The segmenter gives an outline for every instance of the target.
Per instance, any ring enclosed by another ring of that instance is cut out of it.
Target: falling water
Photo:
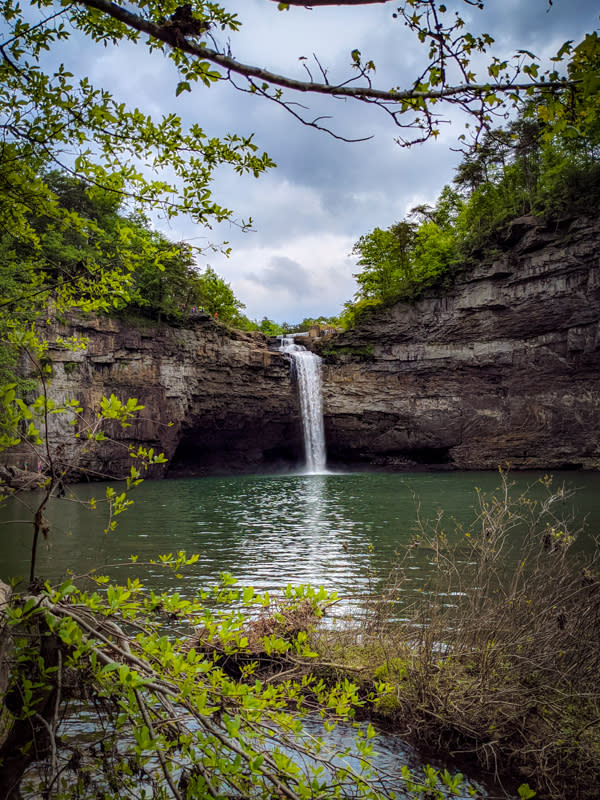
[[[326,456],[323,421],[321,382],[321,358],[302,346],[295,344],[293,336],[282,336],[280,351],[290,354],[297,379],[305,446],[306,468],[308,473],[322,473],[326,471]]]

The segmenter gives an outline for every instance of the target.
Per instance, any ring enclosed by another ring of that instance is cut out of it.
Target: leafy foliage
[[[360,271],[355,275],[359,287],[353,302],[346,303],[342,321],[346,327],[352,325],[371,309],[399,301],[412,301],[428,289],[442,291],[453,279],[455,274],[478,258],[503,247],[509,223],[519,216],[533,215],[548,222],[559,222],[577,215],[593,213],[600,205],[600,129],[596,101],[584,102],[588,89],[578,87],[530,102],[520,117],[503,128],[487,131],[478,146],[466,153],[455,174],[454,187],[444,187],[434,208],[421,206],[412,209],[407,218],[385,230],[378,228],[360,238],[353,248]],[[590,34],[573,52],[570,71],[578,75],[578,63],[584,60],[586,69],[600,68],[600,38]]]
[[[85,75],[76,75],[56,59],[76,28],[101,46],[137,38],[125,26],[79,4],[65,4],[58,8],[49,0],[24,6],[8,0],[0,5],[4,29],[0,51],[0,131],[0,262],[1,266],[0,341],[9,351],[4,367],[8,381],[14,383],[10,374],[24,346],[34,361],[44,356],[44,343],[36,334],[35,321],[51,308],[52,313],[114,311],[135,303],[145,311],[153,309],[157,316],[171,313],[180,301],[177,291],[190,276],[191,258],[189,247],[173,245],[149,229],[140,213],[187,214],[202,226],[231,218],[231,212],[211,197],[210,184],[214,170],[227,165],[239,173],[259,175],[274,164],[265,153],[260,154],[251,137],[210,137],[196,124],[186,130],[177,114],[169,113],[156,120],[122,103],[103,88],[94,87]],[[211,85],[217,78],[199,64],[195,74]],[[222,24],[236,26],[232,16],[222,13]],[[4,407],[3,421],[11,412]],[[1,444],[12,443],[9,435]]]
[[[31,177],[47,192],[48,204],[25,209],[13,204],[19,211],[23,227],[19,230],[5,229],[0,236],[0,249],[4,255],[0,267],[4,313],[0,315],[0,338],[3,346],[0,366],[2,422],[0,429],[0,446],[20,448],[20,459],[34,464],[42,460],[47,470],[58,469],[44,442],[47,424],[33,425],[31,413],[53,415],[80,405],[74,400],[49,407],[45,384],[51,377],[51,367],[45,360],[51,328],[41,322],[49,322],[56,316],[76,311],[144,316],[159,321],[181,322],[202,307],[229,324],[243,324],[242,305],[225,282],[209,267],[201,274],[197,270],[193,251],[188,245],[171,243],[162,233],[152,230],[142,214],[123,214],[120,195],[88,185],[64,172],[54,170]],[[75,350],[85,347],[85,342],[74,340],[55,343],[65,348]],[[71,423],[81,428],[84,416],[81,408]],[[42,381],[43,394],[34,399]],[[10,163],[3,172],[13,174]],[[59,469],[70,471],[66,464]]]
[[[397,296],[403,284],[409,284],[413,277],[412,261],[409,255],[414,239],[414,227],[406,222],[402,222],[385,231],[378,228],[366,236],[361,237],[354,247],[353,254],[359,255],[358,265],[364,268],[357,276],[359,287],[358,296],[366,299],[377,298],[386,301]]]
[[[308,317],[296,324],[292,325],[284,325],[289,333],[308,331],[311,326],[318,325],[324,328],[335,328],[339,323],[339,318],[336,316],[326,316],[322,315],[318,317]]]
[[[244,308],[244,304],[237,300],[231,288],[211,267],[207,266],[203,273],[198,276],[194,283],[194,292],[193,297],[214,316],[226,323],[236,324],[242,320],[241,310]]]
[[[322,615],[322,608],[336,598],[307,587],[288,587],[279,605],[250,588],[239,589],[228,574],[214,590],[202,589],[192,600],[175,593],[150,593],[137,578],[118,586],[102,575],[91,575],[97,590],[81,591],[70,578],[57,588],[46,585],[39,595],[23,597],[8,610],[8,624],[14,638],[15,655],[29,679],[14,673],[7,698],[16,722],[1,752],[9,755],[5,777],[9,782],[30,758],[19,750],[35,729],[46,730],[52,755],[45,773],[37,771],[37,790],[66,799],[99,794],[108,799],[128,793],[149,798],[247,797],[325,798],[351,796],[376,798],[376,777],[369,767],[374,732],[356,731],[357,770],[347,759],[348,752],[332,753],[321,735],[306,731],[300,717],[320,708],[323,728],[331,731],[339,720],[351,718],[353,708],[360,704],[357,686],[346,680],[330,687],[310,674],[309,667],[316,654],[310,648],[305,626]],[[78,712],[82,695],[94,704],[97,722],[84,737],[63,736],[70,715]],[[182,552],[161,556],[154,565],[178,574],[198,560]],[[55,659],[39,660],[39,634],[54,646]],[[246,623],[249,609],[259,611],[252,636]],[[181,630],[177,637],[165,635],[166,620]],[[275,683],[267,677],[284,669],[289,678]],[[199,628],[192,639],[190,624]]]
[[[343,325],[348,327],[370,310],[382,304],[389,305],[400,300],[411,301],[419,297],[424,290],[438,285],[440,280],[451,272],[458,260],[459,250],[457,233],[454,224],[461,201],[457,193],[446,187],[435,209],[424,207],[413,209],[412,215],[423,217],[420,223],[404,220],[385,230],[377,229],[359,238],[352,252],[359,257],[357,265],[364,268],[355,275],[359,287],[353,302],[347,303],[341,319]]]

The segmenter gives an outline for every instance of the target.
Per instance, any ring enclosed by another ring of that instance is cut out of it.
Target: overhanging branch
[[[382,4],[392,2],[392,0],[285,0],[286,5],[303,7],[308,8],[322,6],[358,6],[372,4]],[[279,3],[281,0],[272,0],[270,1]]]
[[[565,88],[566,80],[549,81],[531,80],[520,82],[511,81],[480,83],[467,82],[457,85],[423,90],[394,88],[387,90],[377,89],[371,86],[352,86],[299,80],[259,67],[244,63],[199,43],[187,38],[171,26],[165,25],[143,18],[108,0],[77,0],[77,4],[96,9],[123,23],[129,27],[190,55],[210,62],[228,71],[245,77],[258,79],[274,86],[299,92],[399,104],[412,100],[424,100],[437,101],[468,97],[476,98],[489,93],[503,93],[527,91],[545,91]],[[368,0],[372,2],[382,2],[386,0]]]

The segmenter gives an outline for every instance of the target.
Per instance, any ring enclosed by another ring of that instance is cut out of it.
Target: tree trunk
[[[8,686],[10,674],[10,656],[12,648],[12,638],[8,629],[5,624],[6,616],[6,610],[12,591],[8,585],[0,581],[0,748],[6,739],[11,726],[11,720],[10,715],[4,704],[4,699]]]
[[[25,719],[18,719],[23,707],[23,698],[18,684],[9,687],[13,662],[13,640],[11,630],[5,625],[6,609],[12,593],[11,588],[0,581],[0,762],[2,766],[0,789],[0,800],[21,800],[20,786],[24,773],[33,762],[46,759],[50,751],[50,741],[47,724],[54,716],[56,709],[56,686],[47,684],[38,690],[38,695],[30,705],[34,705],[36,713]],[[53,635],[37,631],[39,638],[39,653],[46,667],[58,665],[58,643]]]

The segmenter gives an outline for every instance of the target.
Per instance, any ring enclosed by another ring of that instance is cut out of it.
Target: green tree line
[[[40,176],[57,206],[61,216],[55,217],[43,212],[29,214],[27,218],[34,240],[20,239],[5,230],[0,237],[0,270],[3,286],[26,292],[31,277],[26,266],[35,260],[37,285],[54,289],[81,288],[86,278],[101,283],[112,273],[112,278],[96,309],[112,314],[141,316],[156,321],[179,322],[193,311],[202,309],[229,324],[248,328],[252,323],[241,313],[244,306],[235,296],[230,286],[208,264],[202,271],[198,268],[194,251],[188,243],[170,241],[163,233],[152,228],[147,218],[140,213],[124,213],[119,195],[94,186],[55,169]],[[85,311],[92,304],[83,304]]]
[[[153,228],[147,218],[140,212],[126,213],[119,195],[99,187],[91,186],[64,171],[52,170],[40,175],[63,216],[56,218],[46,213],[29,213],[27,220],[35,237],[34,243],[16,238],[6,231],[0,235],[0,274],[3,286],[26,292],[30,278],[25,265],[34,257],[38,268],[37,280],[40,285],[58,288],[82,286],[87,278],[97,276],[99,281],[112,272],[110,290],[104,293],[96,309],[108,314],[177,325],[186,324],[190,317],[203,312],[233,327],[245,330],[257,330],[270,337],[308,329],[313,324],[329,325],[338,321],[335,317],[306,318],[297,323],[277,322],[264,317],[260,321],[251,319],[243,313],[244,305],[236,296],[230,285],[208,264],[203,270],[197,266],[198,253],[186,242],[172,242],[160,231]]]
[[[354,299],[346,304],[340,320],[344,326],[352,326],[367,309],[400,301],[412,301],[428,289],[444,290],[457,274],[479,258],[490,256],[503,246],[510,221],[524,215],[533,215],[546,222],[559,222],[581,214],[595,213],[600,204],[600,119],[596,107],[582,90],[569,88],[555,99],[562,111],[559,115],[542,100],[532,101],[506,126],[486,131],[478,144],[467,152],[457,168],[452,185],[444,187],[435,204],[417,206],[402,220],[385,229],[378,227],[358,239],[353,248],[359,270],[355,275],[358,285]],[[600,69],[600,39],[595,33],[588,35],[574,50],[568,73],[576,75],[589,68]]]

